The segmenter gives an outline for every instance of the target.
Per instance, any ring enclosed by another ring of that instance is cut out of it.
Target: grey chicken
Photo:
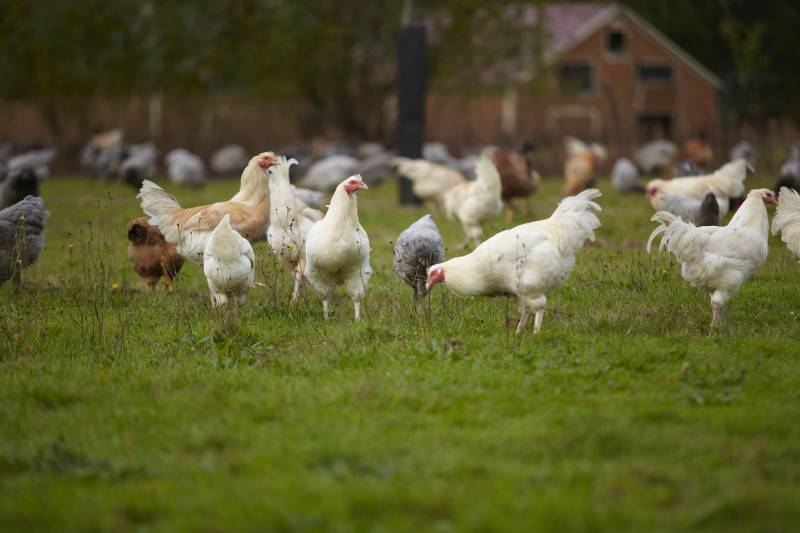
[[[443,240],[438,228],[429,213],[415,222],[400,234],[395,243],[394,249],[393,270],[398,277],[410,285],[414,290],[415,301],[427,295],[428,291],[426,287],[427,271],[428,267],[443,261],[445,249]]]
[[[644,188],[639,181],[639,171],[632,161],[626,158],[618,158],[612,169],[612,185],[615,189],[624,193],[631,193],[635,192],[644,193]]]
[[[675,172],[674,177],[684,177],[699,176],[707,174],[707,172],[703,167],[698,165],[694,163],[690,160],[686,159],[676,168]]]
[[[19,282],[21,270],[25,269],[36,261],[44,245],[44,237],[42,233],[45,227],[48,214],[45,210],[42,199],[34,196],[27,196],[21,201],[0,211],[0,284],[12,278],[15,283]]]
[[[142,144],[135,144],[127,146],[125,158],[120,164],[118,170],[118,179],[138,190],[145,180],[152,179],[156,173],[158,151],[153,143],[144,143]]]
[[[756,154],[755,149],[752,144],[746,141],[742,140],[735,145],[731,150],[730,155],[730,160],[734,161],[738,159],[745,159],[751,166],[755,166],[756,160]]]
[[[689,222],[698,227],[703,226],[718,226],[720,222],[720,216],[719,205],[714,194],[709,192],[705,196],[702,201],[696,198],[670,195],[662,193],[660,210],[665,211],[679,217],[686,222]]]
[[[773,190],[777,193],[783,187],[797,190],[800,189],[800,146],[796,145],[791,145],[788,150],[787,158],[781,167],[779,180]]]
[[[9,159],[8,164],[8,168],[9,174],[13,175],[24,170],[29,169],[33,171],[39,179],[43,179],[49,176],[50,171],[50,167],[57,154],[57,148],[46,148],[31,150],[15,156]]]

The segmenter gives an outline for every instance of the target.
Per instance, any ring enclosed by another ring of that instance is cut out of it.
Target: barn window
[[[625,54],[627,47],[627,40],[624,32],[616,30],[607,33],[607,39],[606,46],[608,54],[614,56],[621,56]]]
[[[642,113],[637,116],[638,137],[643,140],[668,139],[672,137],[673,133],[674,119],[671,114],[661,113]]]
[[[668,85],[674,83],[674,71],[671,65],[639,65],[638,70],[638,80],[643,83],[652,84],[661,84]]]
[[[594,73],[593,64],[586,62],[568,62],[561,65],[559,73],[559,89],[564,92],[591,93],[594,89]]]

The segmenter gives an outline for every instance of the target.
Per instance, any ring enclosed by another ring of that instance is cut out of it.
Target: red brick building
[[[524,6],[520,22],[530,27],[544,28],[546,43],[542,69],[521,74],[520,80],[509,85],[504,92],[467,98],[435,91],[428,96],[427,137],[457,147],[472,146],[528,138],[544,143],[556,143],[567,134],[608,144],[613,151],[623,151],[654,138],[668,138],[678,141],[705,133],[712,141],[717,127],[720,80],[656,28],[629,9],[613,4],[551,4],[543,6]],[[545,24],[537,24],[543,15]]]

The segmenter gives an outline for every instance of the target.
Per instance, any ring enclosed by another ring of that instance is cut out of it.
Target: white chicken
[[[582,248],[586,240],[594,240],[594,232],[601,224],[594,211],[601,211],[600,206],[592,200],[602,196],[597,189],[588,189],[574,196],[563,199],[554,212],[548,219],[527,223],[494,235],[478,246],[472,253],[429,267],[426,285],[428,289],[438,283],[443,283],[456,294],[463,297],[476,296],[511,295],[516,297],[521,317],[517,329],[517,334],[523,330],[531,313],[535,313],[534,334],[540,331],[548,293],[562,286],[573,269],[575,262],[575,253]]]
[[[370,248],[369,240],[366,232],[359,222],[356,195],[357,191],[368,188],[359,175],[352,175],[337,186],[325,216],[310,229],[306,241],[306,257],[305,276],[323,298],[323,314],[327,321],[329,314],[329,301],[336,287],[343,284],[352,299],[356,321],[360,318],[360,307],[372,271],[369,260]]]
[[[681,264],[682,277],[696,288],[707,291],[711,295],[712,315],[711,329],[719,327],[722,323],[724,308],[737,292],[741,286],[766,259],[768,251],[769,222],[765,204],[775,203],[774,195],[769,189],[754,189],[749,192],[746,199],[726,227],[712,226],[697,227],[668,212],[660,211],[650,219],[661,223],[651,234],[647,244],[648,254],[655,238],[662,235],[659,249],[667,249]]]
[[[289,174],[291,166],[298,163],[294,158],[288,160],[284,157],[279,157],[277,165],[269,167],[270,221],[267,231],[267,240],[272,252],[282,260],[294,279],[292,299],[296,299],[302,284],[305,265],[305,242],[311,227],[323,217],[322,212],[309,207],[297,197],[294,186],[290,184]]]
[[[683,196],[695,198],[702,200],[707,193],[711,192],[716,196],[720,210],[720,216],[724,216],[729,211],[731,198],[740,197],[744,192],[744,186],[748,165],[745,160],[740,159],[726,164],[713,173],[704,176],[684,177],[674,178],[670,180],[655,179],[648,182],[645,191],[653,208],[657,211],[661,210],[659,192],[674,196]]]
[[[786,244],[788,249],[797,256],[800,257],[800,196],[796,191],[783,186],[780,190],[776,214],[772,223],[772,233],[774,235],[780,232],[782,241]]]
[[[471,241],[477,244],[480,240],[483,234],[482,224],[490,218],[502,212],[502,204],[501,195],[502,189],[500,176],[495,165],[488,155],[483,155],[479,160],[476,166],[476,180],[459,184],[446,191],[442,196],[444,210],[447,216],[457,218],[461,223],[468,243]]]
[[[204,272],[207,279],[212,305],[216,307],[226,306],[230,300],[240,306],[244,305],[247,296],[247,292],[254,282],[255,260],[253,249],[249,241],[232,228],[230,221],[230,214],[225,214],[207,241],[205,252],[203,256]]]
[[[443,209],[443,196],[447,191],[456,186],[467,183],[466,178],[459,172],[442,164],[431,162],[424,159],[411,159],[399,157],[392,160],[391,164],[395,169],[397,173],[409,179],[412,183],[414,194],[421,199],[435,204],[439,209]]]

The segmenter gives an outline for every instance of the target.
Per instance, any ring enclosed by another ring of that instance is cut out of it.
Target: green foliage
[[[211,309],[201,267],[187,263],[172,293],[147,290],[126,259],[125,223],[141,213],[131,190],[89,180],[52,180],[44,183],[43,195],[51,216],[41,260],[24,274],[23,289],[0,288],[0,529],[7,530],[255,530],[608,530],[788,530],[800,517],[800,412],[797,350],[800,267],[778,239],[771,239],[769,259],[733,300],[728,325],[721,333],[708,336],[709,298],[688,286],[665,254],[649,256],[643,251],[652,213],[643,196],[620,196],[604,183],[599,241],[581,251],[568,284],[550,295],[541,336],[513,334],[514,303],[502,298],[459,299],[437,287],[420,317],[413,313],[410,290],[391,274],[391,240],[425,209],[396,207],[394,185],[372,188],[359,198],[360,218],[370,235],[374,270],[361,323],[352,323],[352,307],[345,296],[333,301],[334,320],[323,322],[319,298],[307,292],[297,305],[288,305],[292,279],[260,243],[256,247],[259,283],[242,312],[220,313]],[[230,196],[237,184],[216,181],[202,191],[171,189],[185,206]],[[557,200],[561,183],[547,180],[534,202],[536,219],[549,215]],[[463,240],[459,224],[436,216],[448,244]],[[491,222],[490,234],[504,227],[500,218]]]

